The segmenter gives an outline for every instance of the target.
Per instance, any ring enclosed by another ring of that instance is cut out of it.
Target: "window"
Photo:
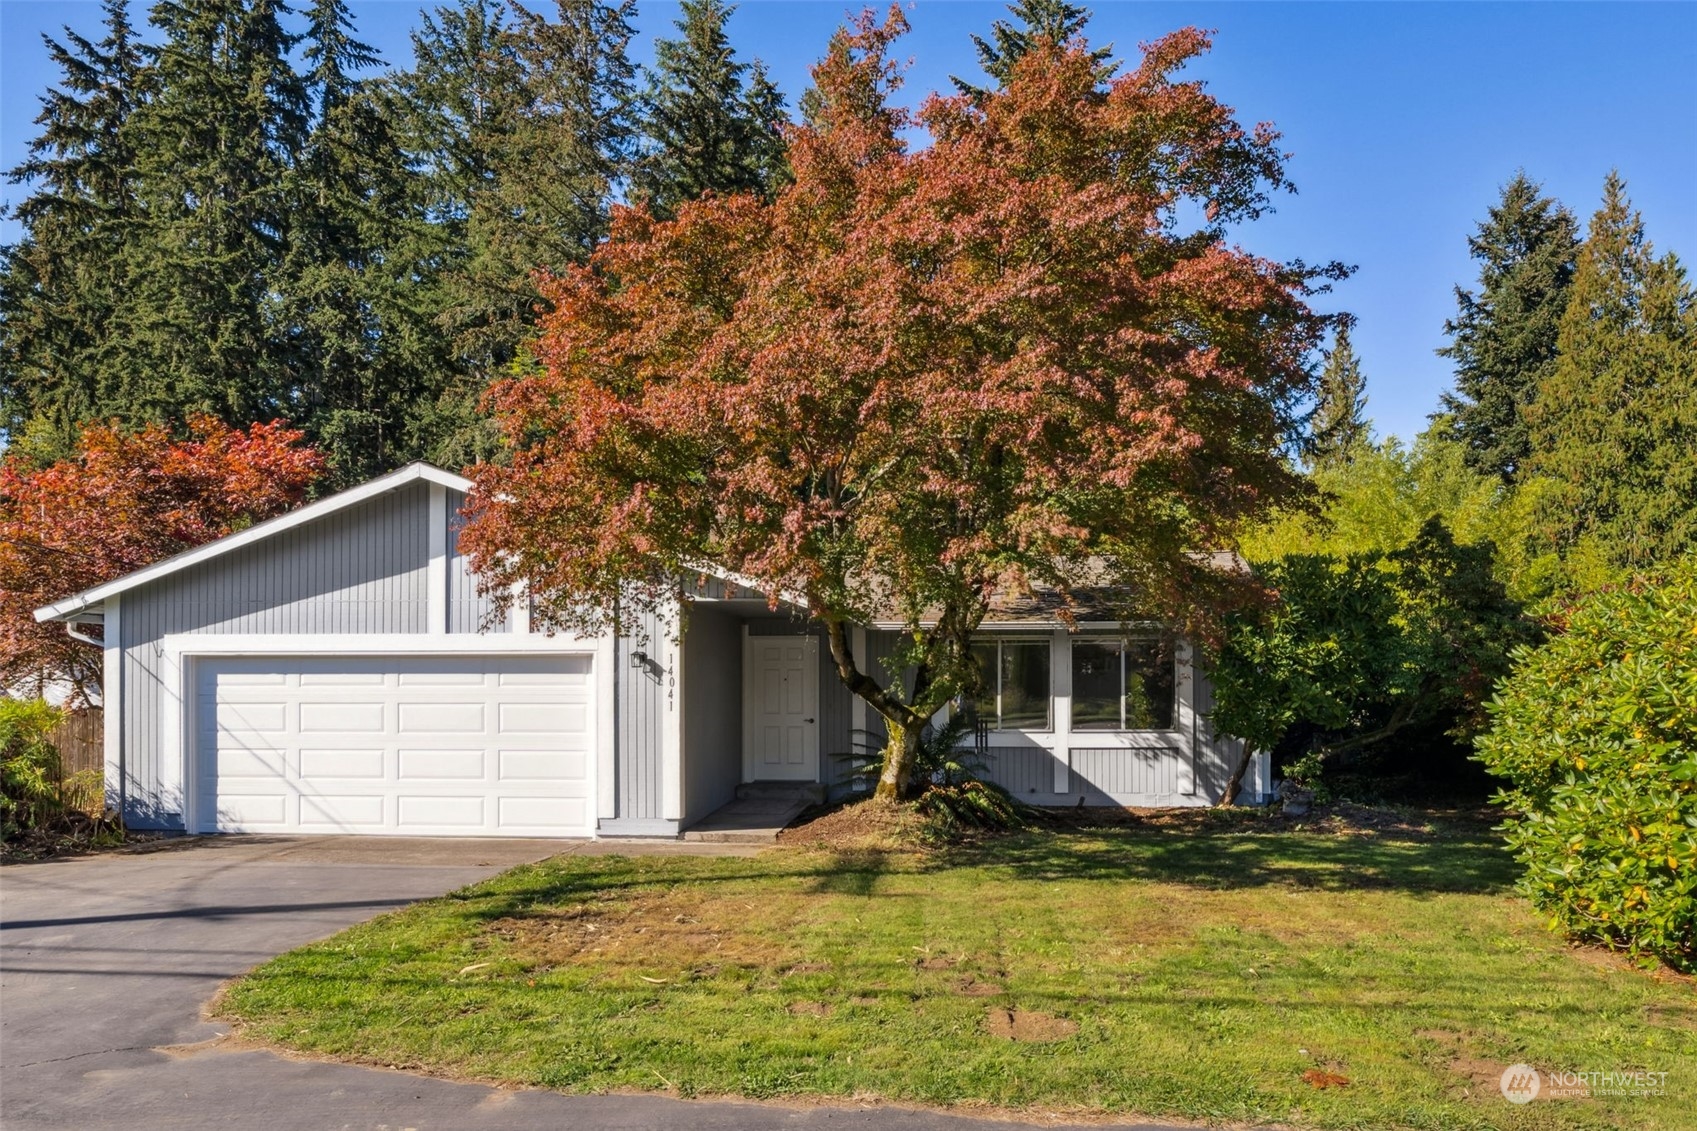
[[[1171,640],[1163,638],[1120,641],[1076,641],[1072,649],[1073,688],[1071,722],[1072,730],[1172,730],[1175,712],[1175,659]]]
[[[1051,730],[1050,644],[1047,640],[1035,641],[1001,640],[974,645],[973,652],[984,674],[983,697],[977,702],[964,704],[969,716],[982,719],[992,730]]]

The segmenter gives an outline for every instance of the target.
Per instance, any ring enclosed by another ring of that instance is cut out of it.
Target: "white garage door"
[[[589,785],[593,705],[590,657],[410,657],[203,659],[196,668],[196,795],[200,829],[217,831],[492,836],[590,835],[593,823]]]

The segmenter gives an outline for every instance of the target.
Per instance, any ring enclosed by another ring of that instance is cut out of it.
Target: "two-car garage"
[[[192,661],[192,780],[188,798],[197,831],[495,836],[593,836],[595,802],[590,792],[595,714],[590,655],[495,655],[203,657]]]
[[[478,576],[458,543],[471,481],[427,464],[413,464],[35,610],[38,621],[61,620],[79,638],[101,643],[106,795],[129,827],[194,833],[337,834],[424,836],[595,837],[614,806],[616,728],[612,638],[534,626],[529,601],[503,599]]]

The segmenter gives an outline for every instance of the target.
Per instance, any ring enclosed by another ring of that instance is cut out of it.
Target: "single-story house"
[[[217,832],[566,836],[675,836],[732,800],[742,783],[785,781],[852,789],[851,755],[877,747],[880,719],[839,683],[817,627],[727,577],[693,579],[682,634],[659,617],[595,638],[532,631],[525,601],[500,618],[456,547],[468,480],[430,465],[416,464],[37,610],[104,648],[107,793],[132,827]],[[1014,609],[985,622],[982,647],[994,691],[977,709],[984,773],[1033,804],[1205,805],[1218,797],[1240,747],[1209,730],[1210,686],[1184,641],[1100,622],[1067,630],[1051,615]],[[893,652],[898,625],[857,627],[853,644],[870,665]],[[1268,794],[1270,767],[1258,757],[1244,786],[1250,800]]]

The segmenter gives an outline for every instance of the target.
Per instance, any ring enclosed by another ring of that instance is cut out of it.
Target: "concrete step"
[[[827,789],[822,783],[781,781],[756,781],[741,784],[737,787],[735,795],[739,801],[765,800],[772,801],[800,802],[804,805],[824,803]]]
[[[741,845],[769,845],[775,843],[779,829],[751,829],[739,830],[694,828],[684,832],[681,839],[686,842],[708,844]]]
[[[764,797],[754,797],[734,801],[709,815],[700,822],[682,833],[682,840],[703,843],[736,844],[770,844],[776,841],[778,833],[814,802],[805,799]]]

